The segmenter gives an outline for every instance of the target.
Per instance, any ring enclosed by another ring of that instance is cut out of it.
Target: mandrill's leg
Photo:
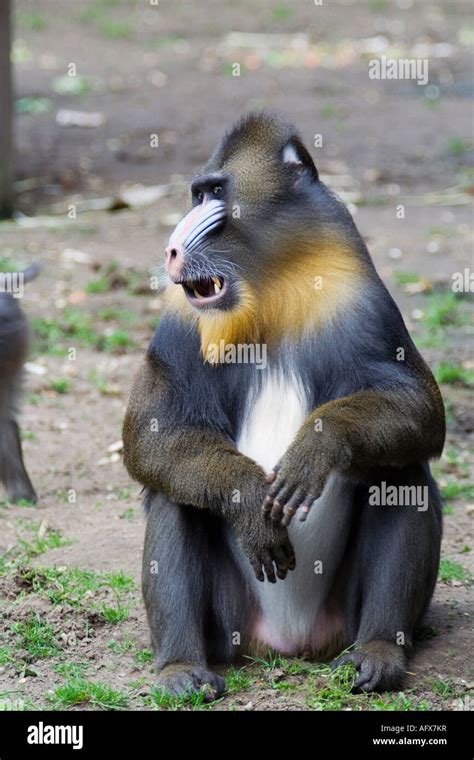
[[[209,669],[209,662],[227,664],[238,652],[238,643],[245,632],[248,609],[245,586],[226,538],[227,530],[223,521],[203,510],[173,504],[161,495],[148,493],[145,502],[147,518],[142,577],[144,598],[158,673],[158,687],[165,693],[175,696],[202,691],[209,700],[224,692],[224,679]]]
[[[32,502],[37,502],[37,495],[33,487],[25,467],[23,460],[22,449],[19,429],[16,422],[12,417],[0,418],[0,481],[4,483],[11,502],[17,502],[21,500],[26,500]]]
[[[396,485],[398,494],[404,494],[403,486],[416,486],[417,504],[400,502],[396,505],[360,503],[361,519],[349,570],[350,582],[346,598],[348,605],[347,616],[352,628],[351,636],[357,643],[356,649],[335,661],[335,665],[352,662],[359,672],[354,688],[366,691],[382,691],[399,687],[406,670],[406,650],[411,647],[414,628],[420,621],[430,601],[437,578],[441,532],[441,505],[437,489],[427,467],[422,466],[396,473],[392,471],[383,479],[387,486]]]

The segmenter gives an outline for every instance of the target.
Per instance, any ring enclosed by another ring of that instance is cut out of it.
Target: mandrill
[[[248,115],[227,134],[205,167],[191,183],[191,209],[174,230],[166,250],[166,265],[170,280],[162,319],[134,383],[124,425],[124,457],[130,475],[144,485],[147,522],[143,564],[143,591],[161,690],[172,695],[202,691],[211,699],[224,691],[224,680],[211,666],[230,662],[239,654],[268,650],[320,659],[339,657],[334,664],[351,661],[358,671],[354,688],[367,691],[397,688],[403,677],[414,631],[430,602],[437,576],[441,535],[441,503],[427,460],[441,455],[445,434],[444,408],[438,387],[410,338],[399,311],[376,272],[367,249],[347,209],[321,181],[311,157],[294,128],[265,113]],[[241,360],[252,346],[265,347],[266,365]],[[235,361],[222,361],[222,347],[233,347]]]

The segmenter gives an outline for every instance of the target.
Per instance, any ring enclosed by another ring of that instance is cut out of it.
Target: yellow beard
[[[194,321],[200,334],[202,356],[211,363],[217,362],[215,346],[243,343],[263,343],[271,345],[285,338],[298,338],[306,332],[319,329],[342,311],[360,290],[363,276],[361,263],[347,244],[331,242],[323,246],[297,245],[297,253],[292,253],[259,284],[258,294],[248,283],[241,282],[239,304],[232,310],[210,310],[200,313],[188,303],[182,287],[170,286],[165,296],[167,310],[177,312],[185,319]]]

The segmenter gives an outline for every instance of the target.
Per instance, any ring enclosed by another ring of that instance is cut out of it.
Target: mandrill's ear
[[[294,137],[283,147],[283,162],[286,164],[292,165],[296,168],[306,172],[315,182],[319,179],[316,167],[310,154],[302,142],[298,137]]]

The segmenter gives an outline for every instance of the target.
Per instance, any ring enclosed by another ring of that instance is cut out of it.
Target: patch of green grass
[[[32,324],[35,335],[35,346],[37,353],[57,355],[65,355],[70,346],[85,346],[112,353],[122,353],[126,350],[136,348],[135,342],[125,330],[118,329],[107,335],[100,336],[93,327],[93,315],[70,309],[66,309],[59,319],[48,318],[34,319]]]
[[[271,14],[274,21],[285,21],[289,19],[293,15],[293,11],[291,7],[287,5],[283,4],[279,4],[272,8]]]
[[[118,500],[124,501],[130,499],[132,495],[132,488],[128,486],[127,487],[114,489],[112,493],[113,493],[114,497]]]
[[[119,592],[128,592],[134,590],[136,586],[134,579],[132,577],[128,576],[121,570],[113,573],[105,574],[106,579],[107,577],[108,584],[114,591]]]
[[[138,649],[134,655],[134,659],[137,664],[143,665],[148,664],[153,662],[153,652],[149,649]]]
[[[474,499],[474,485],[468,483],[464,483],[456,481],[452,481],[440,487],[441,496],[445,500],[451,500],[465,497],[469,499]]]
[[[121,353],[128,349],[132,349],[136,347],[135,341],[131,338],[129,334],[123,330],[116,330],[110,334],[104,337],[102,342],[103,350],[109,353]]]
[[[136,315],[129,310],[125,309],[119,309],[115,307],[107,307],[100,310],[97,315],[100,320],[108,322],[113,321],[118,321],[129,325],[136,322]]]
[[[13,658],[10,650],[7,646],[4,646],[0,647],[0,666],[4,666],[13,662],[14,662],[14,658]]]
[[[64,355],[71,344],[95,347],[99,343],[100,337],[92,328],[92,316],[74,309],[66,309],[59,319],[51,318],[36,318],[31,321],[35,336],[35,346],[37,351],[42,354],[47,353],[55,355]]]
[[[436,368],[434,372],[435,378],[439,384],[461,384],[467,386],[474,386],[474,372],[464,369],[461,365],[448,362],[441,362]]]
[[[336,110],[333,105],[328,104],[324,106],[323,106],[320,111],[320,116],[323,118],[331,118],[335,116],[336,116]]]
[[[432,682],[431,686],[431,690],[437,695],[444,698],[453,697],[455,694],[455,690],[450,682],[437,679]]]
[[[458,563],[448,559],[441,559],[440,563],[438,576],[439,580],[445,582],[453,580],[464,581],[470,580],[471,576],[468,570]]]
[[[307,697],[307,706],[316,710],[329,711],[349,709],[357,710],[394,711],[428,710],[430,705],[425,701],[421,701],[405,692],[377,694],[353,694],[352,689],[355,681],[356,671],[353,665],[347,664],[333,670],[328,665],[321,665],[312,669],[313,683],[309,682],[309,691]]]
[[[135,647],[133,640],[129,638],[126,638],[120,641],[117,641],[114,639],[108,642],[107,646],[113,653],[118,655],[122,655],[133,650]]]
[[[122,710],[128,708],[129,700],[125,693],[114,689],[100,682],[94,683],[83,678],[79,677],[69,679],[63,686],[57,687],[51,699],[53,703],[54,709],[65,709],[69,707],[81,705],[89,705],[95,708],[105,710]]]
[[[469,324],[469,314],[466,309],[466,305],[458,295],[450,291],[450,292],[426,294],[424,311],[420,326],[422,330],[421,334],[415,336],[415,343],[421,348],[433,348],[442,349],[447,346],[451,328],[465,327]]]
[[[22,711],[26,711],[30,712],[40,710],[39,706],[34,703],[32,699],[25,699],[22,697],[12,697],[10,692],[0,692],[0,711],[12,711],[17,712]]]
[[[412,698],[409,694],[402,692],[396,693],[388,693],[380,695],[369,695],[367,699],[368,705],[372,711],[427,711],[431,709],[429,703],[425,700],[419,700],[415,694]]]
[[[309,680],[308,687],[307,704],[311,709],[322,710],[341,710],[352,697],[351,690],[354,684],[356,672],[354,666],[348,664],[333,670],[328,666],[321,666],[320,668],[314,669],[313,673],[317,676],[315,682],[313,679]]]
[[[120,514],[119,517],[121,519],[133,520],[135,516],[135,510],[131,507],[129,507]]]
[[[460,302],[453,292],[439,294],[435,293],[427,296],[427,304],[424,316],[424,322],[428,328],[434,329],[449,326],[463,326],[466,322],[466,317],[462,310]]]
[[[293,660],[289,660],[278,654],[270,650],[269,651],[266,657],[245,657],[251,662],[259,666],[266,673],[276,670],[282,670],[289,675],[296,675],[308,672],[311,666],[307,661],[295,659]]]
[[[82,678],[87,670],[89,666],[85,663],[64,662],[55,664],[52,665],[52,670],[67,679],[72,678]]]
[[[194,708],[192,709],[203,710],[210,709],[218,700],[211,702],[206,702],[205,694],[202,692],[193,693],[189,695],[184,695],[176,697],[163,693],[155,686],[150,690],[151,704],[162,709],[176,710]]]
[[[37,507],[37,504],[26,499],[21,499],[14,503],[16,507],[35,508]]]
[[[133,29],[132,25],[128,21],[117,19],[111,16],[108,10],[117,6],[121,3],[113,0],[95,0],[95,2],[82,8],[76,16],[77,20],[82,23],[87,24],[94,25],[99,33],[108,38],[113,39],[123,39],[130,36]]]
[[[73,76],[68,74],[55,78],[53,81],[53,90],[60,95],[75,96],[80,96],[89,92],[93,89],[91,80],[87,77],[77,74]]]
[[[435,332],[430,332],[424,331],[420,334],[416,334],[412,336],[417,347],[420,350],[427,348],[442,349],[448,345],[448,341],[447,336],[444,331],[439,330]]]
[[[27,402],[33,406],[37,406],[41,403],[42,399],[41,395],[36,393],[29,393],[27,397]]]
[[[147,321],[147,323],[151,331],[154,332],[157,328],[160,321],[160,317],[158,316],[152,316],[154,317],[150,317]]]
[[[186,43],[186,37],[178,34],[173,34],[166,36],[154,37],[146,41],[146,43],[150,48],[157,49],[162,49],[173,46],[180,43]]]
[[[32,52],[25,43],[23,39],[18,38],[13,40],[11,52],[11,63],[16,64],[24,63],[31,60],[32,56]]]
[[[21,271],[22,267],[15,261],[11,257],[7,256],[0,255],[0,272],[4,273]]]
[[[39,614],[31,612],[28,618],[23,621],[15,622],[12,624],[10,629],[13,634],[18,637],[18,647],[26,650],[31,658],[37,659],[56,656],[62,652],[55,639],[53,626],[42,619]]]
[[[109,18],[102,18],[98,23],[98,28],[102,35],[110,39],[123,39],[128,38],[131,34],[133,29],[130,23],[127,22]]]
[[[420,281],[420,277],[418,274],[406,272],[398,271],[393,271],[393,277],[396,284],[401,287],[405,285],[417,283]]]
[[[427,236],[433,236],[437,237],[450,238],[454,237],[457,233],[452,229],[448,227],[431,226],[427,231]]]
[[[45,97],[35,96],[26,96],[21,98],[16,99],[14,104],[15,112],[19,114],[27,113],[28,114],[35,115],[52,112],[53,104],[51,99]]]
[[[104,395],[107,395],[108,384],[106,379],[96,368],[90,373],[89,378],[91,382],[100,393]]]
[[[93,571],[76,568],[31,568],[19,570],[19,577],[23,584],[30,586],[32,591],[48,598],[53,605],[66,603],[74,607],[82,606],[85,598],[93,597],[96,592],[109,588],[117,595],[133,591],[136,585],[134,580],[121,571],[114,573],[104,573],[100,574]]]
[[[43,31],[47,25],[44,16],[35,11],[31,10],[32,11],[19,11],[15,13],[15,25],[19,28],[34,31]]]
[[[472,145],[470,141],[460,137],[451,137],[447,142],[447,150],[450,155],[455,156],[460,156],[466,154],[471,149]]]
[[[26,563],[32,558],[40,555],[51,549],[54,549],[70,545],[73,541],[63,538],[59,530],[47,527],[43,529],[42,524],[34,523],[30,520],[18,518],[18,524],[32,534],[31,541],[19,535],[16,545],[10,549],[9,553],[13,559],[20,563]]]
[[[454,465],[458,473],[466,478],[468,478],[470,474],[470,469],[469,465],[460,455],[460,451],[452,448],[448,448],[444,450],[442,456],[441,465],[443,465],[445,460],[448,466]],[[433,466],[437,465],[437,463],[433,463]]]
[[[121,600],[117,598],[115,608],[109,605],[103,604],[100,607],[100,613],[105,621],[110,624],[116,625],[125,621],[129,618],[130,605],[124,604]]]
[[[91,281],[86,285],[85,289],[88,294],[98,294],[106,292],[109,288],[109,283],[107,277],[102,276]]]
[[[50,384],[49,388],[59,394],[65,394],[69,392],[71,385],[71,381],[68,379],[61,378],[59,379],[53,380]]]

